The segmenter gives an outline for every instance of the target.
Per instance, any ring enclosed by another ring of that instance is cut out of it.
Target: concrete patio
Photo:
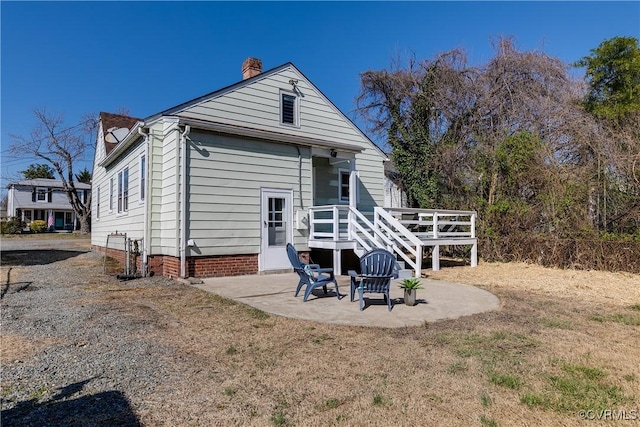
[[[338,278],[340,292],[343,297],[338,301],[334,290],[330,288],[328,294],[324,295],[322,289],[316,289],[306,302],[302,302],[303,288],[298,297],[293,297],[299,278],[295,273],[277,274],[227,277],[203,279],[203,283],[193,285],[199,288],[256,308],[265,312],[281,316],[334,324],[393,328],[398,327],[419,325],[428,322],[455,318],[498,309],[500,305],[499,299],[489,292],[469,285],[426,279],[421,279],[424,289],[417,291],[417,302],[415,306],[406,306],[403,302],[403,290],[398,287],[400,280],[393,281],[391,287],[391,297],[394,301],[393,310],[389,312],[381,294],[365,294],[366,309],[360,311],[356,293],[354,303],[349,300],[349,277],[343,276]]]

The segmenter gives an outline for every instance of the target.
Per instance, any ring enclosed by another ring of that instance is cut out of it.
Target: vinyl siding
[[[278,71],[218,94],[213,97],[171,113],[178,117],[165,116],[158,119],[150,128],[150,151],[147,157],[150,187],[148,193],[150,233],[150,255],[160,254],[178,256],[180,159],[179,134],[176,127],[176,118],[189,118],[332,142],[339,151],[341,144],[362,147],[362,152],[356,154],[356,165],[361,181],[359,210],[370,210],[384,201],[383,154],[291,65]],[[197,247],[187,250],[187,256],[256,254],[260,252],[261,224],[261,189],[284,189],[293,191],[293,222],[296,210],[312,207],[312,151],[310,147],[300,146],[302,179],[298,180],[299,166],[298,151],[294,145],[218,134],[198,129],[193,125],[187,141],[187,239],[194,239]],[[144,144],[139,143],[107,169],[94,165],[94,188],[101,187],[101,217],[93,223],[92,243],[104,245],[107,233],[117,230],[138,238],[143,234],[144,204],[138,205],[139,157],[144,150]],[[126,163],[129,167],[130,185],[129,214],[123,217],[108,212],[108,182]],[[296,79],[301,93],[299,127],[280,125],[280,90],[291,91],[290,79]],[[328,194],[338,197],[337,166],[334,177],[320,180],[314,184]],[[299,250],[307,250],[307,230],[293,229],[294,243]],[[104,156],[103,152],[97,152],[96,159]]]
[[[378,149],[351,123],[311,84],[293,67],[289,66],[274,74],[267,75],[263,78],[200,103],[177,113],[179,117],[191,118],[253,128],[267,131],[336,142],[337,149],[343,144],[357,145],[365,149],[356,155],[356,165],[360,178],[360,201],[358,208],[365,211],[372,211],[374,206],[381,206],[384,202],[384,182],[383,157]],[[303,95],[300,99],[300,121],[298,127],[280,125],[280,90],[290,91],[292,86],[288,83],[290,79],[298,80],[297,86]],[[259,174],[265,172],[261,165],[255,165]]]
[[[92,179],[92,230],[91,237],[92,245],[105,247],[107,243],[107,235],[114,233],[127,233],[127,238],[136,239],[143,239],[144,203],[140,201],[139,187],[140,179],[140,157],[144,152],[144,144],[142,138],[137,143],[127,150],[118,161],[106,168],[97,165],[102,159],[96,155]],[[117,180],[119,171],[123,171],[128,166],[128,208],[126,213],[118,213],[118,189]],[[109,238],[109,248],[123,249],[123,238]],[[114,178],[113,195],[113,210],[109,210],[110,184],[110,178]],[[98,218],[96,210],[98,206],[97,197],[97,187],[100,187],[100,214]]]
[[[277,74],[271,75],[213,99],[206,101],[180,112],[177,116],[194,118],[222,123],[291,134],[304,137],[317,138],[357,145],[368,144],[358,130],[348,122],[309,84],[293,68],[287,68]],[[300,128],[280,124],[280,90],[290,91],[292,87],[288,82],[291,78],[299,81],[297,86],[303,95],[300,100]]]
[[[150,228],[150,254],[161,254],[179,256],[179,252],[177,248],[179,220],[176,210],[179,195],[177,191],[177,187],[179,160],[177,153],[179,134],[174,122],[170,121],[160,121],[150,131],[151,142],[150,157],[154,160],[150,169],[151,179],[150,185],[152,189],[149,203],[151,203]]]
[[[293,190],[293,217],[300,204],[298,177],[298,152],[294,146],[262,141],[244,139],[217,134],[192,131],[190,135],[188,196],[189,200],[188,221],[189,238],[196,240],[198,255],[256,254],[260,252],[261,224],[261,188],[269,188]],[[302,196],[305,209],[311,205],[310,149],[302,147]],[[307,231],[294,230],[294,244],[306,247]]]

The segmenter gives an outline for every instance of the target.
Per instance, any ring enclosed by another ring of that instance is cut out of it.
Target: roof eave
[[[215,132],[230,135],[239,136],[288,144],[339,150],[352,152],[356,153],[365,150],[361,146],[330,141],[325,140],[294,135],[242,127],[221,123],[204,121],[195,119],[179,117],[179,124],[189,125],[193,128]]]

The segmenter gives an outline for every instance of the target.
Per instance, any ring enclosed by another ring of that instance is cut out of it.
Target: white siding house
[[[98,250],[122,250],[123,234],[139,243],[143,269],[158,274],[187,277],[220,276],[275,271],[291,268],[284,247],[292,242],[300,252],[309,251],[309,209],[315,206],[334,205],[356,208],[366,215],[384,203],[384,153],[377,147],[290,62],[262,73],[260,60],[249,58],[243,65],[243,81],[161,112],[143,120],[102,113],[94,163],[92,218],[92,245]]]
[[[47,222],[49,229],[69,231],[79,229],[79,223],[75,213],[69,202],[61,181],[54,179],[32,179],[9,183],[8,187],[7,208],[7,216],[19,218],[28,225],[31,221],[40,220]],[[74,183],[81,202],[86,203],[91,190],[91,185],[82,183]]]
[[[384,206],[388,208],[403,208],[408,206],[407,195],[402,189],[400,183],[400,174],[394,167],[392,162],[387,162],[384,166],[385,177],[384,184]]]

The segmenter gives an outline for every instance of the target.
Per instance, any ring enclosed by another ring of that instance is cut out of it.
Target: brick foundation
[[[191,257],[187,258],[187,272],[190,277],[217,277],[232,276],[254,274],[258,273],[258,254],[251,254],[249,255],[215,256],[201,257]]]
[[[258,274],[258,254],[243,255],[206,256],[196,257],[187,257],[186,262],[187,275],[190,277],[219,277],[243,275]],[[148,259],[148,263],[149,273],[158,274],[169,277],[179,277],[180,273],[180,258],[166,255],[150,255]],[[109,248],[105,251],[105,247],[93,246],[93,250],[104,253],[124,265],[125,259],[125,255],[124,251]],[[137,262],[139,271],[141,269],[141,255]]]

